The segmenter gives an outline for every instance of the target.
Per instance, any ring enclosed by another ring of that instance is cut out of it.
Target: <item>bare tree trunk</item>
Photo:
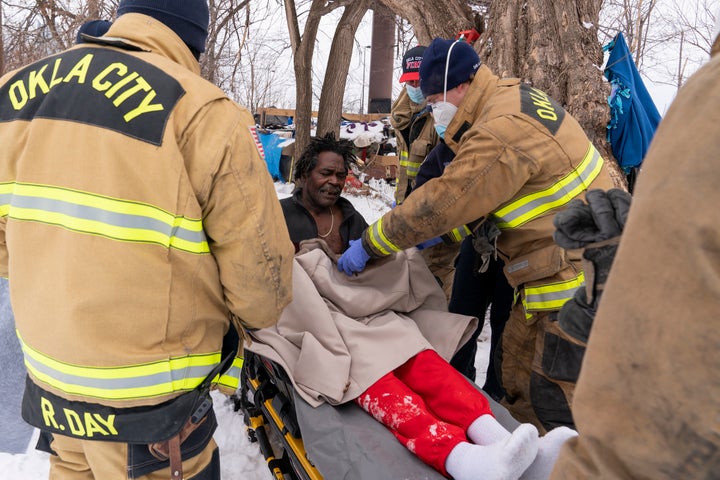
[[[58,50],[63,50],[69,47],[76,37],[65,35],[57,26],[62,23],[62,17],[75,19],[75,15],[71,12],[66,10],[54,0],[48,0],[37,3],[38,10],[54,41],[58,46]]]
[[[337,138],[339,133],[345,87],[351,59],[355,33],[370,4],[370,0],[356,0],[346,7],[336,29],[329,56],[319,103],[317,133],[319,135],[323,135],[328,132],[334,132]]]
[[[235,39],[238,32],[237,17],[242,10],[246,8],[246,21],[241,31],[243,36],[248,32],[249,0],[220,0],[209,2],[210,21],[205,53],[201,59],[201,70],[203,77],[212,83],[217,83],[220,69],[224,66],[221,56],[225,51],[228,43]],[[239,40],[237,57],[242,49],[243,37]]]
[[[295,152],[299,155],[309,143],[311,126],[312,104],[312,59],[314,48],[314,43],[316,38],[320,20],[317,10],[324,2],[317,0],[313,0],[307,17],[303,34],[300,35],[297,13],[294,0],[285,0],[286,15],[290,32],[296,85],[295,132]]]
[[[685,64],[683,55],[684,39],[684,32],[680,31],[680,46],[678,58],[677,77],[676,91],[679,92],[682,85],[682,79],[684,78],[684,74]]]
[[[101,8],[100,2],[97,0],[89,0],[86,2],[87,14],[90,20],[102,19]]]
[[[312,0],[305,21],[304,32],[300,34],[297,10],[294,0],[284,0],[285,9],[293,54],[293,58],[296,86],[295,151],[299,155],[305,148],[310,140],[312,108],[312,63],[314,48],[320,21],[322,16],[337,8],[347,6],[355,2],[351,0],[328,2],[321,0]]]

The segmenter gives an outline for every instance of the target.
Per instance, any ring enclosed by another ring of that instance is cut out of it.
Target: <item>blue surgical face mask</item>
[[[438,135],[441,139],[444,139],[444,135],[446,130],[446,126],[445,125],[441,125],[435,124],[434,127]]]
[[[408,95],[411,101],[417,104],[421,104],[426,100],[420,88],[418,87],[414,87],[410,85],[406,84],[405,87]]]

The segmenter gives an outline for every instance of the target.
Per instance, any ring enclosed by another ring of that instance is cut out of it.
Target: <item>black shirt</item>
[[[296,252],[299,250],[299,243],[304,240],[311,239],[319,237],[317,227],[314,219],[310,213],[301,203],[302,189],[297,189],[291,197],[280,200],[286,223]],[[368,224],[362,216],[347,199],[340,197],[335,205],[341,209],[343,219],[339,229],[343,244],[343,251],[349,247],[349,240],[359,239]]]

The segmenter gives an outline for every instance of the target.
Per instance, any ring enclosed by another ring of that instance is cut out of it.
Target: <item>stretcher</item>
[[[440,480],[444,478],[440,473],[425,464],[399,443],[392,433],[353,402],[333,407],[326,403],[313,408],[295,392],[288,376],[278,365],[246,349],[240,388],[234,399],[236,409],[244,415],[247,434],[250,440],[258,443],[273,478],[277,480],[319,480],[323,479],[364,480],[395,480],[399,479]],[[498,421],[511,431],[519,425],[502,406],[488,397],[492,409]]]

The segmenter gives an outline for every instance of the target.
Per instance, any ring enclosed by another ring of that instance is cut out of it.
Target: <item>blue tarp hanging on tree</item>
[[[275,134],[258,131],[258,136],[261,141],[264,152],[264,156],[269,172],[274,180],[278,180],[281,178],[280,165],[281,149],[280,145],[286,140]]]
[[[634,167],[640,167],[661,117],[637,69],[622,33],[618,33],[613,40],[603,48],[610,53],[604,72],[613,89],[608,99],[611,116],[608,126],[607,137],[615,157],[626,174],[630,174]]]

